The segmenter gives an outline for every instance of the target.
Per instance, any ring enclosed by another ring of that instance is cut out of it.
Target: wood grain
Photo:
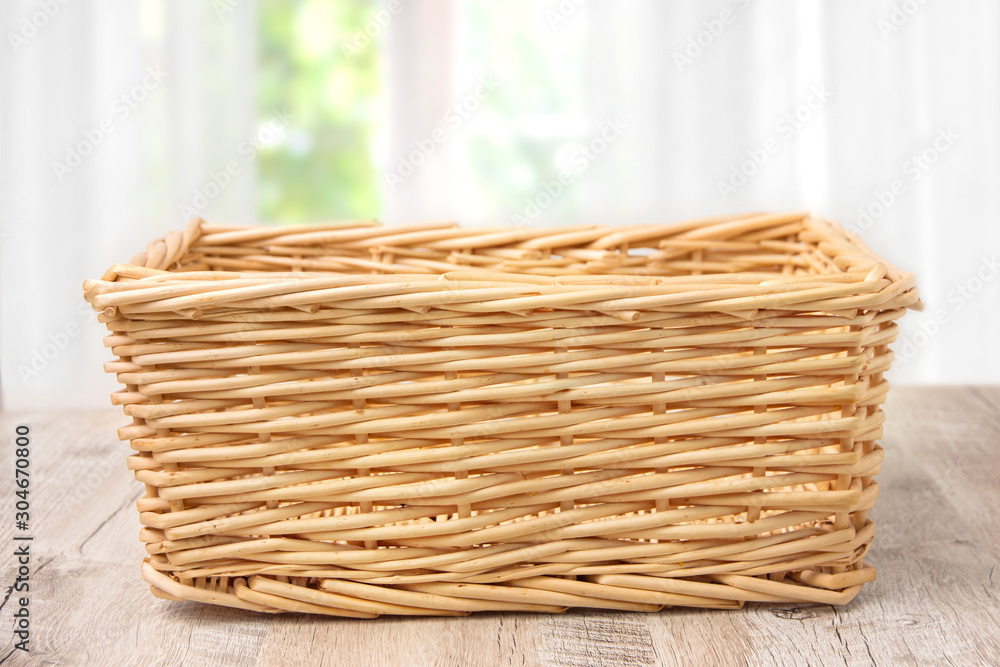
[[[123,424],[119,411],[4,414],[0,421],[4,444],[11,440],[15,424],[30,423],[33,437],[32,478],[33,527],[32,653],[25,657],[4,635],[1,665],[222,665],[226,666],[333,665],[626,665],[851,665],[1000,664],[1000,517],[1000,388],[894,388],[887,403],[886,458],[878,477],[882,494],[871,515],[878,529],[868,560],[878,568],[879,578],[844,609],[823,605],[749,605],[740,612],[672,609],[655,614],[580,611],[559,615],[489,613],[460,618],[384,618],[365,620],[270,615],[152,598],[137,571],[144,550],[136,538],[135,500],[142,490],[125,469],[126,446],[115,441],[114,429]],[[11,473],[0,473],[0,542],[11,545],[13,484]],[[12,548],[4,546],[2,577],[5,596],[13,577]],[[0,627],[11,628],[13,606],[8,600],[0,611]],[[4,469],[13,470],[13,451],[5,445]],[[69,482],[84,479],[81,492]]]

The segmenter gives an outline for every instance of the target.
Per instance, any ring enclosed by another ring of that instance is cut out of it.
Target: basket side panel
[[[896,311],[830,312],[762,311],[749,321],[737,315],[650,312],[639,325],[595,313],[550,311],[518,318],[426,312],[415,322],[408,311],[345,314],[321,309],[302,319],[271,321],[229,311],[203,315],[195,328],[183,317],[111,318],[109,343],[120,360],[109,365],[126,386],[115,398],[135,422],[119,431],[136,451],[129,462],[148,493],[139,503],[149,559],[143,574],[160,595],[262,609],[346,615],[456,613],[484,610],[556,611],[573,606],[649,610],[668,605],[732,608],[747,600],[847,603],[875,573],[863,560],[874,531],[867,514],[877,496],[878,444]]]

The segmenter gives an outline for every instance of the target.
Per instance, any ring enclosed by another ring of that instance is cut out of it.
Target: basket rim
[[[913,273],[902,272],[870,249],[857,235],[809,210],[783,214],[758,213],[691,220],[672,224],[616,226],[591,225],[572,227],[515,229],[503,228],[466,228],[450,220],[410,225],[384,225],[374,220],[348,221],[326,225],[266,226],[218,225],[194,217],[183,232],[174,231],[151,243],[127,264],[114,264],[100,279],[84,281],[85,299],[97,310],[122,308],[124,312],[163,312],[193,305],[212,307],[234,300],[260,308],[307,305],[335,290],[339,299],[372,300],[395,294],[401,296],[403,307],[420,303],[419,293],[438,293],[438,300],[450,301],[460,292],[488,303],[494,312],[563,305],[620,313],[662,309],[733,313],[752,319],[760,309],[779,310],[807,302],[830,310],[871,309],[923,309]],[[467,270],[424,273],[338,273],[330,271],[178,271],[178,264],[193,244],[207,237],[220,244],[269,239],[279,243],[322,242],[324,238],[343,238],[356,229],[359,237],[390,240],[429,232],[444,240],[435,241],[434,248],[480,248],[515,244],[518,249],[553,251],[570,246],[628,254],[629,245],[668,234],[724,240],[725,233],[791,222],[802,222],[805,234],[839,271],[792,274],[757,271],[687,275],[648,275],[601,273],[562,275],[505,272],[471,267]]]

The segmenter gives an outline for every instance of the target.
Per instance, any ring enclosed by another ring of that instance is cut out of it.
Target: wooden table
[[[15,650],[9,635],[17,594],[6,599],[0,617],[5,646],[0,654],[2,665],[259,665],[362,665],[366,667],[420,665],[770,665],[855,665],[1000,664],[1000,387],[996,388],[896,388],[890,391],[880,498],[872,514],[878,533],[867,561],[878,568],[879,578],[845,609],[819,605],[750,605],[738,612],[669,609],[655,614],[572,612],[557,616],[492,613],[460,618],[383,618],[361,621],[290,615],[273,616],[153,598],[137,572],[142,555],[135,504],[142,488],[124,468],[128,447],[115,439],[114,430],[126,422],[118,409],[97,412],[6,414],[0,420],[7,472],[0,474],[4,589],[14,581],[14,433],[16,424],[29,424],[32,436],[31,655]]]

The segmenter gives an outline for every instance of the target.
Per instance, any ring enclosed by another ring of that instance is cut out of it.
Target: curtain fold
[[[6,41],[0,69],[0,143],[3,157],[0,174],[0,277],[3,327],[0,383],[5,408],[50,408],[107,405],[107,395],[118,386],[100,370],[110,354],[100,344],[105,331],[82,301],[82,280],[99,276],[113,263],[128,260],[150,241],[187,223],[181,205],[188,204],[206,216],[238,222],[256,219],[254,174],[251,161],[214,197],[197,198],[228,161],[238,158],[239,143],[256,131],[257,110],[254,102],[255,40],[255,0],[232,2],[232,11],[218,12],[217,2],[101,0],[86,3],[13,0],[5,4],[0,23]]]

